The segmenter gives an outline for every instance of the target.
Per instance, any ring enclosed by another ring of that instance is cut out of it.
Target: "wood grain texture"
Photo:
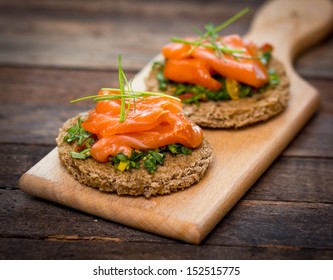
[[[104,69],[117,69],[116,58],[121,50],[125,62],[130,59],[127,69],[137,70],[143,67],[160,49],[172,35],[182,36],[192,32],[191,26],[201,26],[211,21],[217,25],[231,14],[235,14],[246,6],[240,1],[234,1],[233,5],[228,5],[226,1],[193,1],[189,0],[175,1],[137,1],[133,4],[130,0],[117,1],[109,1],[99,0],[92,3],[85,1],[49,1],[5,1],[0,7],[3,12],[0,18],[0,30],[2,30],[2,39],[0,43],[0,62],[4,64],[39,65],[57,67],[73,67]],[[242,34],[247,30],[247,22],[250,18],[238,20],[238,24],[228,28],[228,32],[236,32]],[[245,4],[254,10],[263,2],[256,0]],[[20,24],[24,19],[25,25]]]
[[[20,259],[25,260],[37,259],[39,260],[48,259],[85,260],[89,259],[100,260],[155,260],[162,260],[166,259],[179,260],[265,260],[288,260],[292,259],[303,260],[328,260],[332,259],[333,253],[331,250],[319,249],[315,250],[311,249],[307,249],[283,247],[272,247],[268,246],[258,247],[243,247],[200,245],[202,246],[192,246],[188,244],[170,244],[142,242],[124,243],[125,242],[100,241],[70,240],[64,241],[32,240],[21,238],[10,239],[8,238],[2,238],[3,242],[0,247],[5,256],[20,256]],[[0,259],[15,259],[15,257],[9,257],[5,258],[0,255]]]
[[[159,2],[142,0],[136,2],[134,6],[131,0],[113,1],[98,0],[91,3],[87,1],[55,1],[51,0],[43,1],[38,0],[32,1],[17,0],[13,1],[0,1],[0,32],[2,40],[0,42],[0,63],[4,65],[21,65],[68,68],[105,69],[116,69],[116,58],[120,49],[128,69],[136,71],[141,68],[155,55],[171,36],[185,36],[192,32],[191,26],[201,27],[208,22],[218,24],[247,6],[251,9],[250,13],[227,28],[223,34],[234,33],[245,34],[256,10],[266,1],[262,0],[242,1],[214,0],[198,1],[188,0]],[[317,49],[302,55],[297,62],[297,71],[306,76],[333,78],[333,60],[330,55],[332,40],[332,33],[328,42]],[[316,9],[314,1],[312,5]],[[26,23],[21,24],[22,20]]]
[[[29,169],[48,153],[53,149],[53,146],[21,145],[6,144],[2,143],[0,146],[0,155],[2,155],[0,163],[0,189],[17,189],[17,183],[21,175]]]
[[[292,60],[295,55],[304,48],[320,40],[330,29],[333,18],[332,6],[330,2],[322,0],[318,6],[316,12],[312,13],[310,1],[301,5],[281,0],[270,3],[262,8],[256,17],[248,36],[258,43],[269,40],[275,45],[276,55],[284,64],[291,82],[291,99],[286,111],[268,122],[237,131],[223,130],[205,130],[205,134],[213,146],[216,156],[206,176],[195,186],[185,191],[167,196],[160,196],[149,199],[141,198],[119,197],[115,195],[105,194],[93,189],[81,185],[74,180],[59,163],[56,150],[54,150],[40,162],[21,177],[19,184],[21,189],[30,194],[63,204],[88,213],[138,228],[196,244],[200,243],[212,229],[227,213],[245,193],[284,149],[317,109],[319,104],[319,95],[317,91],[299,77],[293,69]],[[152,64],[148,64],[141,72],[137,74],[132,86],[137,89],[145,89],[144,81]],[[322,17],[314,24],[309,24],[308,15],[316,17],[318,12]],[[279,44],[282,40],[286,44]],[[294,36],[295,31],[299,36]]]
[[[0,192],[5,210],[11,208],[12,216],[12,221],[6,221],[0,231],[0,236],[5,239],[10,237],[40,246],[50,247],[52,252],[52,242],[63,245],[61,254],[54,252],[47,256],[51,258],[55,257],[62,258],[68,254],[72,254],[72,258],[87,258],[86,250],[91,252],[93,258],[130,258],[134,252],[139,256],[144,252],[149,253],[144,258],[160,258],[164,256],[180,258],[190,258],[190,253],[186,256],[187,249],[196,254],[191,257],[198,258],[205,256],[214,259],[227,257],[226,253],[231,254],[230,258],[239,258],[248,257],[249,252],[253,252],[253,258],[279,258],[280,254],[285,258],[290,254],[310,256],[312,251],[318,248],[324,253],[321,257],[317,256],[312,257],[324,259],[332,255],[332,240],[330,234],[332,230],[332,205],[323,203],[310,203],[274,202],[251,200],[241,201],[234,208],[218,225],[204,241],[201,246],[188,246],[183,242],[173,240],[110,222],[103,219],[25,195],[17,190],[18,195],[14,199],[13,191],[3,190]],[[6,255],[26,257],[37,257],[44,254],[37,250],[29,251],[29,247],[19,248],[20,241],[9,244],[1,243],[0,248],[7,250],[11,248],[22,251]],[[101,254],[91,249],[94,245],[99,246],[100,242],[110,249]],[[165,252],[173,247],[175,249],[165,255],[158,252],[152,253],[155,247]],[[114,247],[119,248],[133,247],[131,249],[118,252],[112,252]],[[67,246],[78,246],[79,250],[74,252]],[[82,249],[82,242],[85,242],[89,249]],[[45,241],[45,246],[35,241]],[[9,214],[2,211],[2,215]],[[54,223],[60,226],[53,227]],[[143,248],[139,250],[140,243]]]

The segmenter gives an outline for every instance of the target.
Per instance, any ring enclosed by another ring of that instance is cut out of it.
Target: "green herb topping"
[[[77,145],[82,145],[84,141],[88,139],[91,135],[92,134],[86,131],[85,131],[81,124],[82,124],[82,121],[79,117],[78,120],[76,124],[67,130],[67,134],[68,133],[65,137],[64,140],[69,143],[75,141],[76,141]]]
[[[123,172],[124,171],[132,169],[137,169],[143,166],[149,173],[153,174],[157,170],[158,166],[162,166],[166,157],[166,154],[169,153],[172,155],[176,155],[180,154],[187,155],[191,154],[192,149],[186,147],[180,144],[173,144],[162,147],[158,149],[145,151],[137,151],[133,150],[131,155],[132,156],[128,157],[122,153],[118,153],[116,156],[110,157],[110,163],[118,170]]]
[[[94,142],[95,142],[95,138],[94,135],[85,130],[82,126],[82,121],[79,117],[77,123],[67,130],[67,134],[64,138],[64,141],[75,144],[75,150],[70,153],[73,158],[80,159],[85,159],[89,157],[90,157],[90,149]]]
[[[230,87],[226,84],[231,81],[219,75],[213,77],[220,82],[222,86],[219,90],[215,91],[210,90],[205,87],[200,85],[196,85],[185,83],[174,82],[165,78],[163,74],[164,66],[164,62],[154,62],[153,68],[156,72],[156,76],[158,83],[159,90],[166,90],[171,91],[173,95],[179,97],[183,103],[187,103],[189,104],[193,103],[198,104],[203,101],[212,100],[216,101],[223,100],[229,100],[234,99],[233,96],[235,90],[234,87]],[[269,87],[278,85],[280,82],[279,76],[276,73],[274,69],[268,69],[269,79],[268,83],[259,89],[239,82],[233,81],[237,88],[237,99],[241,98],[250,97],[257,93],[265,92]],[[269,61],[270,58],[268,53],[264,54]]]
[[[132,169],[144,168],[151,174],[155,172],[159,166],[163,165],[167,152],[173,156],[182,154],[183,155],[188,155],[192,153],[192,149],[179,144],[171,144],[154,150],[140,151],[133,150],[130,157],[128,157],[122,153],[119,153],[115,156],[109,157],[109,162],[118,170],[123,172]],[[74,145],[74,151],[70,152],[72,158],[84,160],[92,156],[90,155],[91,148],[95,141],[96,135],[90,133],[84,130],[82,126],[82,121],[79,117],[77,123],[67,130],[67,134],[64,138],[65,141]]]

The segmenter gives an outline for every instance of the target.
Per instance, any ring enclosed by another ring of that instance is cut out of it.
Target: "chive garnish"
[[[209,48],[214,50],[218,50],[222,52],[228,54],[239,53],[243,53],[246,51],[239,49],[233,49],[231,48],[208,44],[200,44],[200,46],[202,46],[206,48]],[[171,40],[172,42],[176,42],[197,46],[197,41],[190,41],[180,38],[176,37],[172,37]]]
[[[174,96],[162,93],[157,92],[137,91],[132,91],[132,92],[125,89],[123,94],[117,94],[97,95],[87,96],[72,100],[69,102],[73,103],[86,100],[91,99],[96,102],[106,100],[119,99],[123,98],[128,99],[141,98],[149,96],[159,96],[168,98],[180,101],[180,99]],[[120,88],[102,88],[101,90],[109,91],[120,92]]]
[[[184,40],[180,38],[176,37],[172,37],[170,40],[173,42],[178,42],[194,46],[190,49],[189,54],[191,54],[197,47],[201,46],[215,50],[217,56],[224,58],[224,54],[231,55],[240,58],[234,54],[245,52],[243,50],[227,48],[223,46],[219,46],[216,42],[216,39],[219,37],[218,32],[225,28],[247,13],[249,12],[250,8],[246,8],[236,14],[223,23],[216,27],[212,24],[206,24],[204,27],[206,31],[204,34],[201,30],[196,27],[193,28],[194,32],[201,36],[197,40],[193,41]],[[204,40],[208,40],[209,44],[204,43]],[[221,41],[222,45],[224,43]]]
[[[214,30],[216,33],[220,31],[228,26],[244,15],[250,11],[250,9],[248,8],[246,8],[242,10],[235,15],[230,18],[226,21],[220,25],[214,28]]]
[[[139,91],[134,91],[131,85],[131,81],[128,80],[122,67],[122,63],[121,54],[118,57],[118,70],[119,88],[103,88],[100,90],[115,92],[120,92],[114,94],[96,95],[92,95],[75,99],[70,101],[72,103],[91,99],[96,102],[100,101],[116,99],[121,99],[120,115],[119,120],[121,122],[125,121],[127,117],[130,110],[131,102],[133,100],[133,106],[135,111],[136,102],[135,104],[137,98],[141,98],[151,96],[158,96],[173,99],[178,101],[182,101],[180,99],[171,95],[166,94],[157,92]],[[126,98],[128,100],[127,109],[126,106]]]
[[[120,118],[119,121],[122,122],[125,120],[125,96],[124,98],[125,92],[124,88],[123,73],[121,60],[121,56],[119,54],[118,56],[118,75],[119,83],[121,98]]]

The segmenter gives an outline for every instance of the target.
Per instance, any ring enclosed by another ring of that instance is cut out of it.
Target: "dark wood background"
[[[95,93],[100,88],[117,84],[116,56],[122,53],[124,67],[128,76],[133,76],[155,55],[171,36],[180,36],[192,34],[192,26],[201,26],[209,21],[217,25],[245,7],[251,7],[251,12],[226,29],[225,33],[246,33],[256,10],[264,1],[201,1],[177,0],[159,1],[146,0],[134,1],[124,0],[120,1],[36,0],[30,1],[0,0],[0,217],[0,259],[333,259],[333,51],[333,38],[332,34],[315,47],[302,54],[295,62],[295,67],[302,77],[319,90],[322,98],[321,108],[289,146],[240,201],[216,227],[200,246],[192,245],[148,233],[111,222],[24,194],[18,188],[17,183],[20,176],[53,149],[58,129],[66,119],[90,107],[88,103],[68,104],[70,99]]]

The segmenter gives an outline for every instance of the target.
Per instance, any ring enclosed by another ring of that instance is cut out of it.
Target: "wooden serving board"
[[[307,1],[301,0],[277,0],[267,4],[258,11],[249,32],[246,36],[257,43],[270,42],[275,46],[275,56],[282,61],[286,68],[291,81],[291,99],[287,110],[270,121],[243,129],[235,130],[203,130],[214,149],[215,157],[205,177],[196,185],[186,190],[169,195],[153,197],[149,199],[139,197],[119,196],[100,192],[92,188],[84,186],[74,180],[60,164],[56,148],[21,177],[19,184],[21,190],[32,195],[56,202],[100,217],[147,231],[182,240],[192,243],[199,244],[205,237],[263,173],[283,150],[309,119],[317,109],[319,104],[319,95],[317,91],[298,76],[294,71],[292,65],[292,60],[298,52],[317,42],[331,30],[333,17],[332,3],[328,0]],[[144,80],[150,68],[150,63],[137,75],[134,84],[134,89],[144,89]]]

